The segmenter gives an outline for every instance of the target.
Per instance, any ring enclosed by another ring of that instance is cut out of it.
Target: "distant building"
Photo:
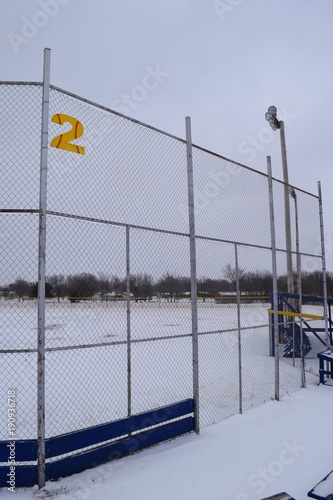
[[[265,295],[264,291],[260,292],[256,291],[240,291],[240,300],[242,303],[265,302],[270,301],[270,295]],[[231,292],[227,291],[225,292],[218,292],[215,297],[215,303],[221,304],[232,303],[237,303],[237,292]]]

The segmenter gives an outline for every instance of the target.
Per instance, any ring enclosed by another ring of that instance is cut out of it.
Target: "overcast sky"
[[[332,92],[333,2],[329,0],[191,0],[122,0],[0,0],[1,47],[1,80],[42,81],[43,48],[51,47],[51,80],[53,84],[181,137],[185,136],[184,116],[192,117],[192,135],[194,143],[266,173],[266,155],[272,155],[273,176],[282,179],[279,133],[272,132],[264,117],[268,106],[277,105],[279,118],[285,120],[290,184],[317,194],[317,180],[322,180],[323,188],[327,258],[333,271],[333,236],[331,218],[333,203],[331,195],[331,141]]]

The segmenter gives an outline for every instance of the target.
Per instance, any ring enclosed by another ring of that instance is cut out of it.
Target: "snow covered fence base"
[[[186,433],[194,431],[194,399],[188,399],[183,401],[116,421],[51,438],[46,440],[46,480],[53,480],[79,472],[127,455]],[[15,446],[15,463],[0,467],[0,487],[9,487],[11,479],[17,487],[30,487],[38,483],[37,463],[37,440],[20,441],[6,442],[0,442],[0,462],[7,462],[11,446]],[[14,469],[15,479],[10,477]],[[30,465],[22,465],[26,461]],[[19,461],[21,465],[16,465]]]

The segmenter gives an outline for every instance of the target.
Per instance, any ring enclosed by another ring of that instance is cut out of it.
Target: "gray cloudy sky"
[[[194,143],[266,173],[266,155],[272,155],[273,176],[282,179],[279,133],[273,133],[263,117],[269,105],[277,105],[280,119],[285,120],[290,184],[317,194],[317,180],[322,180],[329,268],[333,271],[333,236],[331,218],[333,203],[331,199],[331,141],[332,92],[333,2],[329,0],[171,0],[164,2],[157,0],[0,0],[1,56],[1,80],[42,81],[43,47],[51,47],[51,83],[176,135],[185,136],[184,116],[192,117],[192,135]]]

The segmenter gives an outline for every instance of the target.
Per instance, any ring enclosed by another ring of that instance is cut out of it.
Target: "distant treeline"
[[[82,297],[105,296],[126,296],[126,279],[114,275],[109,277],[102,274],[98,276],[88,273],[81,273],[67,276],[59,275],[48,276],[46,280],[46,297],[62,299],[68,297],[73,299]],[[142,298],[156,296],[179,298],[189,295],[191,288],[190,278],[166,273],[157,280],[148,274],[141,273],[130,276],[130,292],[133,297]],[[234,269],[229,265],[224,268],[222,279],[200,278],[197,283],[198,296],[207,297],[214,297],[220,292],[236,292],[236,274]],[[239,269],[239,283],[241,292],[256,292],[261,295],[268,295],[272,290],[272,274],[265,271],[247,272]],[[30,282],[18,277],[16,281],[6,286],[0,286],[0,291],[3,296],[38,297],[38,282]],[[323,296],[322,274],[320,271],[302,273],[302,294]],[[285,274],[278,278],[278,291],[287,291],[287,279]],[[328,296],[332,298],[333,288],[333,273],[327,273],[327,280]],[[296,274],[294,278],[296,292]]]

